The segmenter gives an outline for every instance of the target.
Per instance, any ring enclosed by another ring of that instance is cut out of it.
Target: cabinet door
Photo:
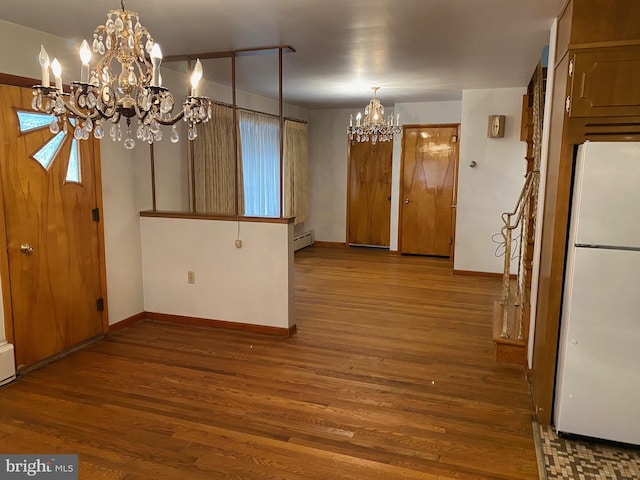
[[[640,116],[640,45],[630,46],[593,49],[573,52],[572,58],[574,63],[572,85],[570,117]]]

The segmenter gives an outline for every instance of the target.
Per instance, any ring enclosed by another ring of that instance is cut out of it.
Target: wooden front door
[[[12,333],[18,369],[33,364],[103,332],[102,312],[97,309],[97,301],[102,295],[99,228],[93,216],[98,204],[94,158],[98,155],[96,140],[78,141],[73,139],[73,126],[68,124],[68,132],[51,133],[46,115],[31,112],[32,90],[19,87],[0,85],[0,166],[7,251],[12,325],[7,329]]]
[[[348,207],[348,244],[353,245],[359,245],[389,247],[390,243],[390,223],[391,175],[393,142],[379,142],[374,145],[370,142],[352,142],[349,148],[349,178]]]
[[[455,224],[455,211],[456,175],[458,160],[458,124],[444,126],[404,126],[400,206],[400,252],[406,254],[415,254],[448,257],[452,256]]]

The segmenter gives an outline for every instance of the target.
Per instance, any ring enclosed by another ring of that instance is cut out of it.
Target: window
[[[278,217],[280,208],[279,196],[280,186],[280,166],[279,119],[272,117],[243,111],[240,115],[239,127],[242,156],[243,181],[245,216],[254,216]]]
[[[284,139],[283,173],[280,172],[280,127],[279,118],[272,115],[239,110],[237,120],[238,147],[236,167],[233,149],[234,145],[233,108],[214,104],[212,121],[204,124],[194,142],[194,207],[197,212],[253,216],[264,217],[295,217],[295,224],[306,221],[308,206],[308,156],[307,125],[301,121],[284,120]],[[284,212],[279,211],[283,202]],[[283,191],[281,196],[281,177]]]

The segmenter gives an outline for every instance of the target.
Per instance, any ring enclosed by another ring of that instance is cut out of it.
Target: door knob
[[[34,246],[28,243],[25,243],[20,246],[20,248],[21,252],[27,255],[31,254],[34,250]]]
[[[404,199],[404,204],[409,204],[410,202],[410,200],[408,199]]]

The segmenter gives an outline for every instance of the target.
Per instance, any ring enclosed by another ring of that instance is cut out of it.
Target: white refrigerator
[[[556,429],[561,432],[633,444],[640,444],[640,142],[587,142],[579,147],[576,161],[565,277],[556,383],[554,418]]]

